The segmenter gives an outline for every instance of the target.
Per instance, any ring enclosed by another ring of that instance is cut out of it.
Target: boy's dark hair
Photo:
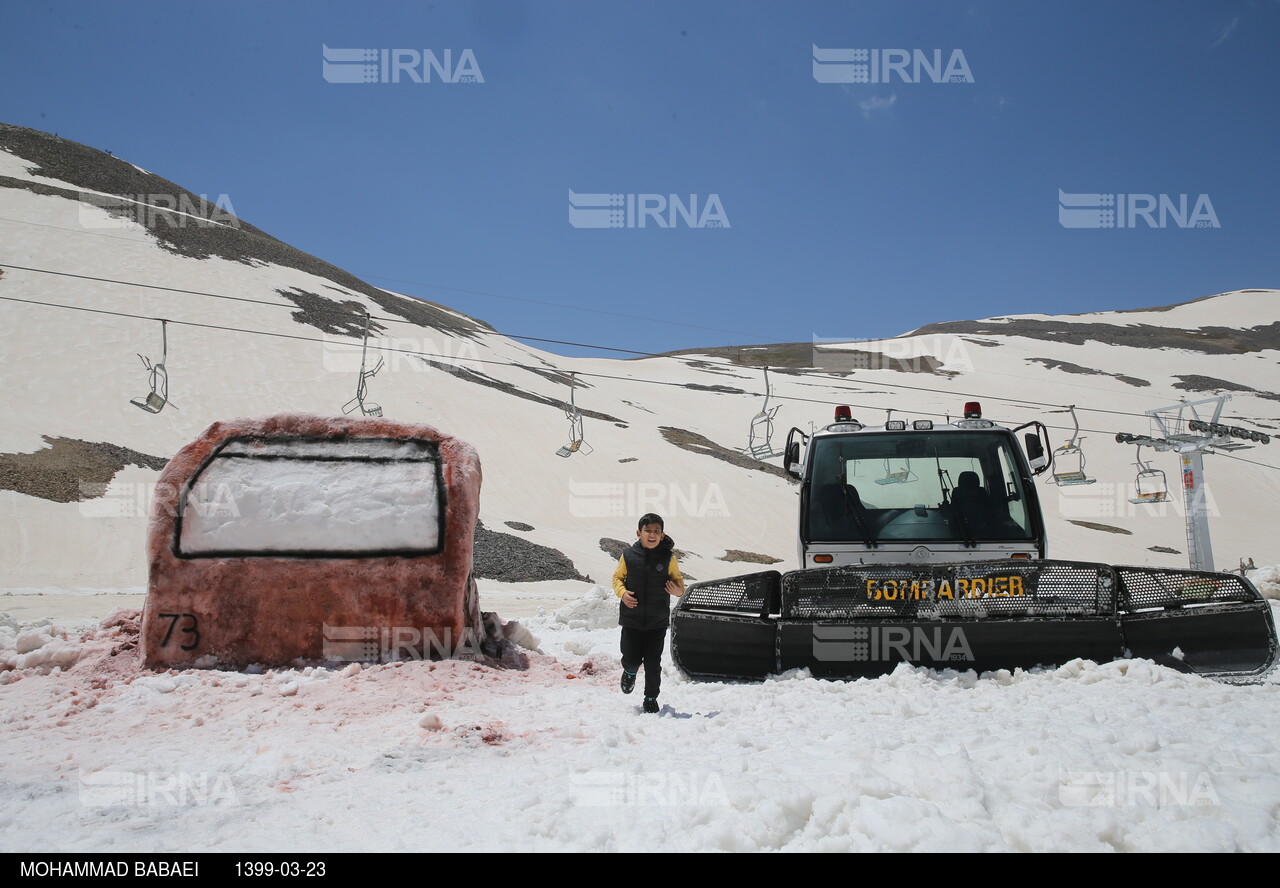
[[[657,524],[661,528],[665,530],[663,519],[658,515],[654,513],[647,513],[639,519],[637,530],[642,530],[646,525],[653,524]]]

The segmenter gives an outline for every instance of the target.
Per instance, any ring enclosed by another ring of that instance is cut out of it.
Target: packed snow
[[[619,690],[617,601],[609,589],[577,583],[570,604],[507,623],[526,648],[527,669],[505,669],[466,660],[311,664],[277,670],[149,672],[138,668],[138,611],[119,609],[88,631],[0,616],[0,726],[0,850],[81,852],[590,851],[1280,851],[1280,762],[1273,731],[1280,717],[1280,685],[1226,685],[1136,660],[984,675],[901,666],[883,679],[831,683],[793,672],[758,684],[689,682],[666,659],[660,714],[648,715]]]

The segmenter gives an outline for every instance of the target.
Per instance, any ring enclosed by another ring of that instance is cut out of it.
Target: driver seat
[[[981,485],[977,473],[972,471],[965,471],[959,474],[957,487],[952,491],[952,504],[962,515],[971,528],[985,527],[992,520],[991,503],[988,493]]]

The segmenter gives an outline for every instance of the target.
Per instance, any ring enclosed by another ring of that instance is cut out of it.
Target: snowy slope
[[[387,364],[369,383],[369,396],[392,418],[429,422],[476,445],[486,466],[482,519],[497,530],[508,520],[533,526],[526,537],[569,554],[581,573],[601,578],[613,560],[600,551],[600,537],[631,538],[630,521],[648,507],[670,515],[672,534],[689,554],[690,574],[702,579],[739,572],[742,565],[721,560],[729,549],[793,560],[795,489],[776,475],[741,468],[667,443],[659,428],[685,429],[735,451],[747,444],[747,425],[764,400],[761,370],[688,355],[632,361],[563,358],[507,339],[460,315],[464,333],[406,322],[359,292],[291,266],[176,255],[139,225],[62,195],[3,187],[4,262],[42,271],[2,268],[0,296],[130,315],[125,317],[12,301],[0,302],[6,423],[0,433],[0,452],[22,455],[45,448],[44,436],[104,442],[165,459],[215,419],[283,411],[335,413],[354,396],[360,363],[359,336],[333,334],[293,319],[299,307],[279,291],[314,293],[350,332],[365,308],[382,321],[371,344]],[[1120,345],[997,332],[1025,320],[1048,326],[1186,330],[1209,326],[1246,330],[1277,323],[1280,291],[1232,292],[1161,310],[1057,317],[1034,315],[983,322],[978,333],[946,332],[947,323],[893,340],[851,344],[859,351],[905,359],[933,355],[939,374],[863,368],[842,376],[774,371],[777,449],[788,426],[826,422],[835,403],[850,403],[861,419],[954,415],[974,395],[984,400],[987,415],[1010,424],[1041,418],[1062,444],[1072,431],[1068,415],[1017,401],[1078,407],[1093,487],[1044,491],[1053,553],[1113,562],[1177,566],[1186,563],[1181,504],[1132,506],[1135,449],[1114,444],[1116,431],[1146,432],[1145,410],[1212,393],[1177,387],[1212,379],[1235,389],[1230,422],[1269,432],[1280,426],[1275,348],[1224,354],[1169,348],[1160,336],[1144,335]],[[6,588],[139,587],[144,504],[155,470],[129,465],[97,501],[58,503],[6,490],[1,492]],[[1208,472],[1218,566],[1231,567],[1243,556],[1262,564],[1280,561],[1280,549],[1268,529],[1280,488],[1280,473],[1227,457],[1209,457]],[[151,416],[128,404],[149,389],[137,352],[158,360],[161,329],[155,318],[168,318],[170,397],[176,407]],[[566,373],[579,373],[576,397],[594,453],[561,460],[553,452],[568,440]],[[74,185],[34,174],[32,162],[0,152],[0,176],[76,191]],[[1143,453],[1177,482],[1176,459]],[[493,386],[502,385],[552,402],[539,404]],[[1278,463],[1264,448],[1238,455]],[[1072,524],[1072,520],[1104,525],[1128,534]],[[92,554],[92,559],[66,558],[68,550]],[[127,283],[48,274],[47,270]],[[822,344],[818,364],[835,345]]]
[[[688,682],[667,666],[661,716],[646,718],[618,689],[616,603],[603,588],[552,583],[575,604],[525,621],[542,642],[523,671],[459,662],[149,674],[137,668],[137,614],[120,613],[89,634],[0,615],[0,727],[0,851],[866,850],[1280,850],[1280,762],[1271,737],[1280,714],[1280,684],[1235,688],[1134,661],[983,676],[905,668],[877,681],[819,682],[795,673],[759,685]],[[0,478],[12,483],[16,456],[50,450],[44,436],[94,442],[164,459],[216,419],[281,411],[335,412],[355,394],[360,341],[293,320],[300,307],[278,292],[298,290],[393,317],[369,292],[293,265],[178,256],[134,223],[121,225],[54,192],[0,186],[0,337],[6,422],[0,428]],[[760,369],[729,365],[721,353],[628,361],[565,359],[484,331],[484,326],[441,308],[449,329],[387,321],[374,342],[388,364],[368,385],[387,416],[431,423],[476,445],[484,465],[484,523],[563,551],[598,582],[613,566],[599,539],[629,539],[638,511],[664,511],[688,573],[701,580],[756,569],[723,557],[732,548],[794,561],[795,489],[782,478],[674,446],[660,429],[677,428],[738,450],[763,399]],[[1053,555],[1125,563],[1185,565],[1180,506],[1129,507],[1134,450],[1114,443],[1115,431],[1146,432],[1143,411],[1202,394],[1175,387],[1189,376],[1235,385],[1229,421],[1274,433],[1280,425],[1280,401],[1239,389],[1276,390],[1275,348],[1210,353],[1152,342],[1055,341],[999,318],[968,331],[937,329],[849,347],[901,359],[932,354],[942,373],[860,368],[845,376],[773,372],[779,446],[787,428],[825,422],[838,402],[863,419],[956,416],[965,400],[982,399],[988,416],[1014,424],[1040,417],[1065,441],[1068,417],[1021,401],[1078,405],[1090,472],[1102,479],[1080,495],[1043,487]],[[145,504],[156,470],[129,464],[94,498],[66,502],[0,490],[0,543],[6,589],[141,588]],[[1275,532],[1280,472],[1224,456],[1207,457],[1218,565],[1251,555],[1259,566],[1280,564]],[[1158,311],[1024,317],[1047,324],[1251,329],[1276,323],[1278,290],[1229,293]],[[150,416],[128,403],[147,389],[137,354],[159,355],[159,317],[167,318],[172,407]],[[554,456],[568,436],[565,373],[577,373],[590,455]],[[31,163],[0,151],[0,178],[73,188],[30,173]],[[13,265],[171,288],[160,290],[17,269]],[[1273,465],[1280,461],[1264,446],[1238,455]],[[354,311],[331,308],[328,317],[352,321]],[[256,300],[237,303],[173,289]],[[435,354],[433,368],[405,351]],[[1176,480],[1172,457],[1154,458]]]

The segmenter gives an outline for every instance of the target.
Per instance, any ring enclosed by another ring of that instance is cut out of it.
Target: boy
[[[639,519],[636,542],[623,552],[613,576],[614,592],[621,599],[620,612],[622,668],[621,689],[627,695],[634,689],[638,670],[643,662],[645,678],[643,712],[659,713],[657,698],[660,690],[661,662],[669,620],[670,596],[681,597],[685,594],[684,581],[673,553],[673,540],[665,534],[663,518],[649,512]]]

